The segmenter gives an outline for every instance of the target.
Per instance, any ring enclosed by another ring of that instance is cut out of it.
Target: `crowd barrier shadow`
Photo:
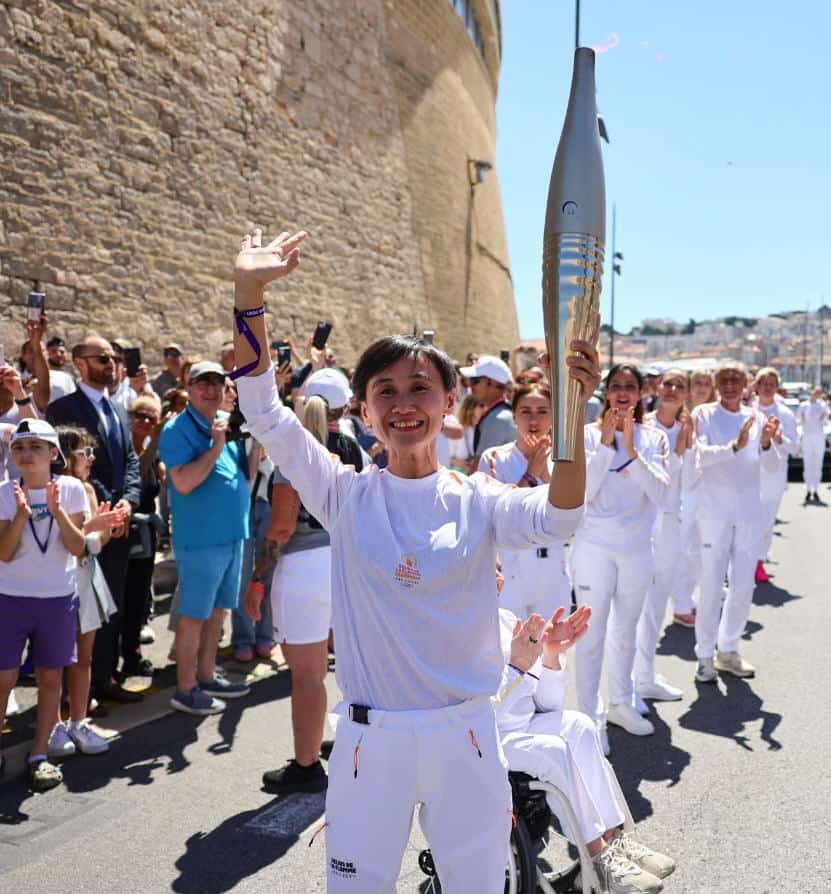
[[[667,782],[670,787],[677,785],[685,768],[690,764],[691,756],[688,752],[672,744],[671,730],[669,725],[653,710],[648,717],[655,727],[655,733],[647,737],[636,737],[610,725],[608,731],[611,748],[610,760],[613,765],[634,820],[638,822],[653,814],[652,802],[640,791],[641,781]]]
[[[679,725],[685,729],[730,739],[747,751],[754,751],[750,737],[744,734],[746,725],[761,720],[762,724],[759,736],[762,742],[766,743],[769,750],[779,751],[783,746],[773,735],[782,719],[781,714],[763,710],[762,700],[753,690],[747,680],[725,674],[720,676],[718,684],[696,683],[697,697],[679,719]]]

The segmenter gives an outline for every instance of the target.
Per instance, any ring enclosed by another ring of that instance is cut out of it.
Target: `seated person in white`
[[[661,891],[661,880],[675,870],[675,861],[640,844],[621,830],[624,819],[611,769],[604,756],[597,727],[585,713],[563,709],[567,682],[564,654],[587,631],[591,609],[583,605],[566,619],[561,607],[547,623],[540,615],[531,615],[524,624],[510,612],[500,608],[501,641],[506,660],[501,686],[494,700],[497,724],[506,760],[511,770],[523,772],[556,786],[565,794],[577,817],[582,836],[605,890],[614,894]],[[564,830],[571,835],[576,834],[561,821]],[[550,806],[556,813],[556,805],[550,800]]]

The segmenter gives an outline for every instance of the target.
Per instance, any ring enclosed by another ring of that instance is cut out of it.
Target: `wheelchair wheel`
[[[533,894],[536,890],[536,872],[533,846],[525,822],[521,817],[517,817],[511,832],[511,837],[505,887],[505,894]]]

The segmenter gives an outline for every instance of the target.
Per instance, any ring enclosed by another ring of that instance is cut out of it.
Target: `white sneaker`
[[[636,685],[636,697],[643,699],[650,699],[660,701],[672,701],[681,700],[683,696],[682,690],[673,686],[660,675],[656,675],[654,680],[642,682]]]
[[[156,638],[154,630],[148,623],[142,626],[140,633],[140,644],[145,645],[153,644]]]
[[[606,716],[607,722],[621,727],[632,735],[643,736],[650,735],[655,732],[653,724],[648,720],[640,716],[636,710],[629,704],[610,704]]]
[[[737,677],[744,678],[755,677],[755,668],[743,659],[738,652],[724,652],[718,651],[714,663],[715,669],[718,671],[729,673]]]
[[[6,717],[10,717],[19,713],[19,706],[13,689],[9,695],[7,703],[6,713]]]
[[[105,738],[93,730],[88,719],[85,719],[77,723],[69,722],[68,734],[78,750],[82,753],[88,755],[100,754],[109,750],[109,744]]]
[[[62,722],[55,725],[48,739],[47,753],[50,758],[61,758],[70,756],[75,754],[76,750],[75,744],[70,737],[66,724]]]
[[[717,672],[715,668],[714,660],[711,656],[707,658],[699,658],[695,678],[696,682],[706,683],[715,682],[717,678]]]
[[[610,747],[607,729],[604,724],[599,730],[600,741],[604,756],[609,757],[610,753]]]
[[[650,708],[646,703],[637,690],[633,694],[633,708],[642,716],[648,716],[650,712]]]
[[[627,858],[620,847],[616,847],[613,842],[593,859],[594,867],[601,884],[603,894],[656,894],[664,888],[660,880]]]
[[[663,879],[673,873],[676,867],[675,861],[671,857],[652,850],[622,831],[619,831],[611,843],[612,847],[618,848],[625,857],[647,872],[659,879]]]

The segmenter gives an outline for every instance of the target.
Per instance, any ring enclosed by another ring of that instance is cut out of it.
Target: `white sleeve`
[[[523,488],[498,483],[478,471],[471,477],[491,518],[497,548],[514,550],[542,546],[565,541],[575,532],[583,517],[583,506],[572,509],[562,509],[552,506],[548,499],[548,485]]]
[[[736,455],[732,447],[732,443],[714,445],[709,443],[709,437],[706,424],[702,424],[702,418],[694,414],[695,429],[696,435],[695,443],[696,451],[696,460],[699,470],[728,461]]]
[[[83,483],[77,479],[62,476],[62,481],[60,482],[61,500],[64,511],[69,515],[81,513],[86,517],[90,514],[89,501]]]
[[[276,386],[273,369],[269,369],[260,376],[241,377],[237,380],[241,410],[253,437],[264,446],[269,456],[299,495],[305,508],[328,530],[332,527],[357,475],[353,467],[334,461],[329,451],[314,438],[302,425],[295,414],[281,403]]]
[[[648,445],[643,452],[637,451],[637,456],[630,467],[634,481],[640,486],[650,501],[660,506],[664,504],[668,493],[669,477],[667,466],[668,440],[662,432],[656,432],[661,436],[655,445]]]
[[[544,667],[540,661],[532,671],[539,673],[539,680],[534,692],[534,701],[538,710],[543,712],[562,711],[564,707],[568,682],[568,674],[566,668],[566,655],[560,655],[561,670],[555,670]]]
[[[10,521],[14,519],[17,511],[17,505],[14,495],[13,484],[10,480],[0,485],[0,520],[6,521]]]
[[[782,422],[782,441],[780,447],[785,449],[789,455],[794,455],[798,452],[799,440],[795,416],[792,413],[785,416],[785,418]]]
[[[506,664],[503,669],[499,690],[492,700],[495,715],[500,737],[519,728],[524,728],[535,713],[535,705],[533,694],[537,684],[537,678],[528,673],[522,674],[516,669]]]
[[[584,430],[586,461],[586,502],[593,500],[597,495],[603,485],[615,455],[615,447],[601,444],[600,434],[593,432],[589,433],[590,426],[586,426]]]

